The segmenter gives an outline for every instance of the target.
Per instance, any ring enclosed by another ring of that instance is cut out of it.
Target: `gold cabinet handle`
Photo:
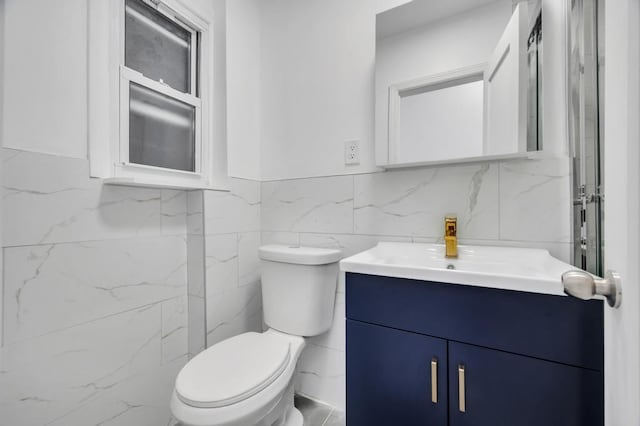
[[[465,384],[465,366],[462,364],[458,364],[458,375],[459,397],[459,411],[463,413],[466,412]]]
[[[433,357],[431,361],[431,399],[432,403],[437,404],[438,400],[438,387],[437,378],[438,362],[437,358]]]

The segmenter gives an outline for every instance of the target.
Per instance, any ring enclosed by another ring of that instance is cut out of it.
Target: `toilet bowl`
[[[339,250],[272,245],[261,247],[263,308],[265,322],[270,328],[264,333],[247,332],[220,342],[201,352],[188,362],[178,374],[171,400],[171,410],[175,418],[186,426],[302,426],[302,415],[293,405],[294,377],[297,362],[305,345],[304,336],[313,336],[327,331],[331,326],[337,278],[337,262],[342,255]]]
[[[284,414],[293,410],[293,378],[297,361],[305,345],[303,337],[288,335],[271,329],[264,333],[245,333],[226,340],[202,352],[192,359],[181,371],[176,380],[176,384],[171,401],[171,409],[175,417],[187,426],[224,426],[249,425],[272,426]],[[289,413],[284,420],[297,415]],[[218,380],[207,380],[209,377],[218,377]],[[278,414],[272,419],[271,413]]]

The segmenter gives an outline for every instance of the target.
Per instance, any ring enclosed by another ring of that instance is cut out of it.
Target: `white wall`
[[[3,141],[5,147],[29,150],[77,158],[87,158],[87,71],[87,4],[86,0],[66,0],[62,2],[35,0],[7,0],[5,4],[6,25],[4,37],[5,70],[4,74],[5,90],[3,99],[4,115]]]
[[[259,179],[261,175],[260,157],[261,153],[261,44],[261,0],[240,0],[227,2],[227,44],[228,142],[229,172],[230,176],[252,179]]]
[[[265,3],[262,16],[262,100],[261,105],[262,125],[261,162],[262,166],[261,177],[265,179],[318,176],[359,172],[374,170],[373,135],[373,75],[375,51],[375,14],[379,11],[403,2],[396,0],[338,0],[310,1],[272,0]],[[360,139],[361,159],[360,165],[348,166],[344,164],[344,141]]]

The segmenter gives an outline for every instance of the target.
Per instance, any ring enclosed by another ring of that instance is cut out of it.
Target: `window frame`
[[[200,31],[197,25],[188,21],[160,0],[137,0],[153,9],[166,18],[190,33],[191,37],[190,64],[190,87],[189,94],[195,97],[199,97],[197,91],[198,84],[197,80],[198,76],[198,55],[200,55],[199,40],[198,34]],[[123,36],[121,47],[121,67],[131,70],[135,72],[135,70],[126,66],[125,62],[126,42],[126,0],[123,0],[123,12],[121,28]],[[181,93],[186,93],[177,91]]]
[[[164,15],[192,32],[192,45],[199,53],[191,55],[191,74],[190,93],[185,93],[147,77],[125,66],[125,0],[108,1],[102,0],[89,0],[89,40],[88,44],[89,62],[88,84],[89,92],[89,117],[88,124],[90,173],[92,177],[102,178],[106,184],[184,189],[229,189],[226,160],[226,137],[213,140],[214,130],[213,125],[224,111],[214,111],[213,89],[215,84],[214,77],[214,59],[224,62],[224,51],[214,57],[214,43],[213,10],[199,10],[197,2],[189,0],[142,0]],[[196,107],[196,119],[195,172],[146,165],[129,162],[129,85],[131,81],[149,89]]]
[[[202,101],[197,97],[181,92],[166,85],[146,77],[141,73],[121,65],[120,70],[120,130],[118,160],[119,167],[134,170],[141,168],[148,170],[168,171],[181,174],[202,176]],[[195,108],[195,117],[194,128],[195,132],[194,149],[194,171],[190,171],[133,163],[129,161],[130,147],[130,128],[129,124],[130,114],[130,83],[137,84],[145,88],[191,106]]]

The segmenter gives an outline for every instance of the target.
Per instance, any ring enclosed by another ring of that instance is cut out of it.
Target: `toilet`
[[[249,332],[235,336],[220,342],[199,353],[184,366],[177,377],[171,400],[171,410],[174,417],[184,426],[303,426],[302,414],[293,406],[294,388],[294,375],[297,362],[305,345],[305,337],[322,334],[331,328],[338,273],[338,262],[342,254],[340,250],[276,245],[266,245],[259,248],[262,269],[261,273],[264,321],[269,330],[262,333]]]

